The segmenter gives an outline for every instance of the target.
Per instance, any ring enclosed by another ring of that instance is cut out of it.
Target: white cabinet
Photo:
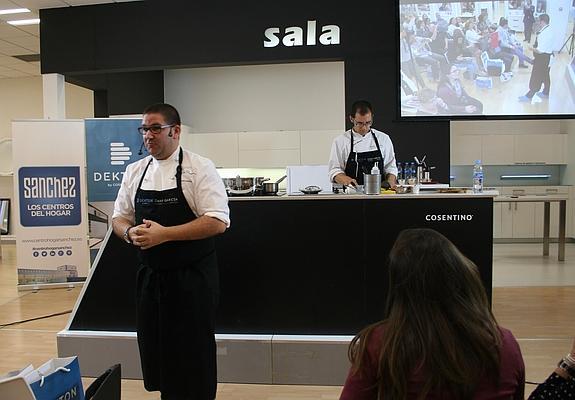
[[[494,203],[494,238],[535,238],[535,203],[502,202]],[[496,231],[496,224],[498,226]]]
[[[482,145],[482,136],[478,135],[452,135],[451,140],[451,165],[473,165],[475,160],[483,158],[481,149]]]
[[[301,131],[301,165],[324,165],[328,164],[332,143],[336,137],[343,133],[340,131]]]
[[[344,131],[323,130],[319,131],[286,131],[264,132],[216,133],[182,133],[181,142],[183,147],[208,158],[212,160],[217,167],[232,168],[284,168],[289,165],[327,165],[333,140]]]
[[[241,132],[238,136],[238,153],[240,167],[255,168],[281,168],[290,165],[301,165],[300,146],[300,135],[299,131],[283,131],[281,132]]]
[[[238,143],[240,151],[249,150],[282,150],[291,149],[300,150],[300,135],[299,131],[281,131],[279,132],[240,132],[238,136],[239,140]]]
[[[512,212],[512,238],[535,238],[535,203],[520,203],[516,202],[511,204]]]
[[[482,143],[481,149],[482,151],[481,158],[483,165],[504,165],[509,163],[511,155],[513,155],[514,147],[514,135],[500,134],[502,135],[487,135],[482,137]]]
[[[496,238],[502,238],[502,203],[494,202],[493,205],[493,237]]]
[[[522,239],[543,238],[544,212],[544,203],[524,202],[494,202],[494,209],[493,214],[494,226],[493,230],[494,238],[507,238]],[[501,195],[547,195],[560,194],[569,195],[570,191],[570,187],[566,186],[522,186],[518,187],[503,187],[497,188]],[[557,238],[559,229],[559,204],[553,201],[550,205],[550,238]],[[568,211],[571,206],[571,200],[568,200],[567,205]]]
[[[508,165],[530,163],[552,164],[559,165],[567,163],[567,134],[451,134],[451,165],[472,165],[476,159],[481,159],[484,165]]]
[[[181,139],[182,147],[209,159],[213,161],[216,167],[231,168],[236,168],[239,166],[238,157],[238,137],[237,133],[195,133],[182,135]]]
[[[514,147],[514,163],[536,163],[559,164],[565,164],[567,143],[567,135],[559,134],[548,134],[544,135],[516,135]]]

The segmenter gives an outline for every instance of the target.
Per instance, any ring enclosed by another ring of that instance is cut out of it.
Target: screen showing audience
[[[400,0],[399,15],[401,117],[502,116],[573,116],[575,112],[575,85],[574,32],[575,0],[450,1],[444,2],[425,0]]]

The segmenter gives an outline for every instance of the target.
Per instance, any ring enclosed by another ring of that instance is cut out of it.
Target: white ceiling
[[[12,56],[21,55],[40,54],[39,25],[12,26],[5,22],[9,20],[17,20],[39,18],[38,9],[77,6],[108,3],[117,3],[135,0],[0,0],[0,9],[27,8],[32,12],[27,13],[0,15],[0,78],[13,78],[40,75],[40,62],[26,62]]]

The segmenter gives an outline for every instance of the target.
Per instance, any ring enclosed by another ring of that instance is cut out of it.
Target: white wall
[[[165,100],[176,107],[180,112],[184,123],[191,127],[192,132],[230,132],[249,131],[254,132],[288,130],[319,130],[342,129],[345,119],[344,62],[339,62],[264,65],[200,68],[176,70],[166,70],[164,76]]]
[[[42,76],[25,78],[6,78],[0,79],[0,138],[11,137],[11,121],[17,119],[39,119],[43,118]],[[70,119],[93,118],[93,92],[89,90],[70,84],[66,82],[66,116]],[[0,176],[0,198],[8,198],[13,199],[13,176]],[[11,207],[11,231],[13,232],[15,213],[13,201]]]
[[[43,118],[42,76],[37,77],[21,78],[6,78],[0,79],[0,138],[5,137],[11,137],[11,121],[15,119],[34,119]],[[89,90],[67,83],[66,84],[66,116],[71,119],[76,118],[93,118],[93,92]]]

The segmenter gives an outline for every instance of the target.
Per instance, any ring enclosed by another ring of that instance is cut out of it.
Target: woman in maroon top
[[[498,326],[493,315],[476,266],[468,259],[444,236],[432,229],[409,229],[401,232],[390,253],[389,269],[390,285],[385,319],[362,330],[350,343],[349,354],[352,366],[339,400],[414,399],[524,399],[525,369],[520,349],[511,332]]]

